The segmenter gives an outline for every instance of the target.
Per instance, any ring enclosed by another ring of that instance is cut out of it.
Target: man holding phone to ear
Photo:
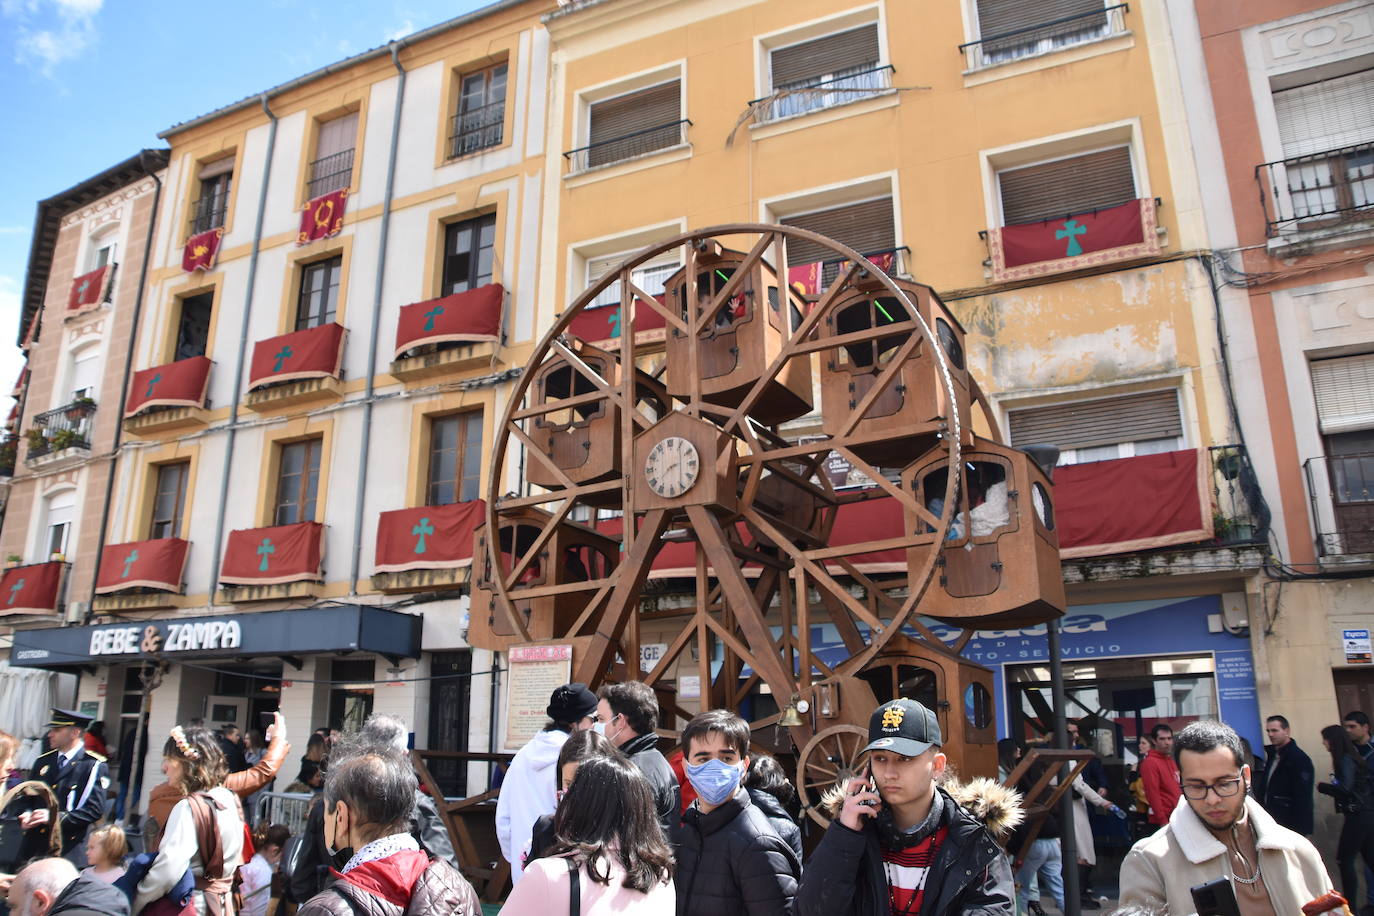
[[[1218,721],[1196,721],[1175,736],[1173,752],[1178,767],[1184,803],[1175,807],[1165,828],[1135,844],[1122,865],[1120,904],[1171,913],[1197,913],[1192,890],[1219,880],[1229,883],[1241,916],[1268,916],[1299,913],[1303,905],[1327,892],[1332,885],[1316,849],[1306,838],[1278,824],[1249,793],[1251,777],[1237,732]]]
[[[797,916],[917,916],[975,913],[990,916],[1015,916],[1014,884],[1009,862],[996,837],[1020,821],[1019,795],[988,779],[979,779],[965,786],[945,780],[946,762],[936,715],[917,701],[900,698],[880,706],[870,717],[867,765],[860,775],[828,794],[822,804],[834,818],[803,873],[793,906]]]

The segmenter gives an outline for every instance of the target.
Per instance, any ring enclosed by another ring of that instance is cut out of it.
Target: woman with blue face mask
[[[741,783],[748,766],[749,726],[742,718],[726,710],[711,710],[694,717],[681,734],[686,776],[699,796],[685,814],[678,835],[677,916],[714,916],[721,913],[778,916],[788,913],[800,874],[800,862],[790,846],[780,837],[764,813],[752,803]]]

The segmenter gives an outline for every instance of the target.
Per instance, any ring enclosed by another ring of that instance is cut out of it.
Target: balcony
[[[569,174],[574,174],[639,158],[656,152],[687,144],[686,129],[693,123],[689,120],[682,119],[617,137],[603,140],[563,153],[569,164]]]
[[[1213,526],[1216,543],[1225,546],[1244,544],[1262,544],[1266,542],[1271,518],[1269,509],[1264,501],[1245,445],[1215,445],[1208,449],[1211,474],[1210,479],[1213,507]]]
[[[311,521],[297,524],[230,531],[219,575],[218,602],[229,603],[291,599],[316,595],[324,576],[321,563],[323,525]]]
[[[19,615],[54,615],[64,603],[65,581],[71,566],[63,561],[56,560],[43,563],[8,567],[0,578],[0,616]]]
[[[1265,210],[1268,237],[1281,243],[1314,241],[1347,234],[1353,229],[1374,229],[1374,141],[1335,150],[1316,153],[1263,164],[1255,169]]]
[[[1103,209],[1068,213],[1064,217],[998,227],[978,233],[987,245],[989,258],[984,262],[988,278],[996,283],[1022,280],[1037,276],[1081,270],[1158,255],[1164,250],[1166,232],[1159,224],[1159,210],[1162,204],[1160,198],[1146,198]]]
[[[223,226],[227,216],[228,199],[224,195],[208,198],[203,198],[194,202],[191,207],[192,215],[188,221],[188,236],[193,236]]]
[[[255,344],[250,368],[249,391],[243,402],[245,407],[260,414],[269,414],[305,405],[337,401],[343,396],[343,384],[341,380],[342,349],[346,331],[334,322],[260,341]]]
[[[456,158],[502,144],[505,104],[503,100],[456,114],[450,119],[449,142],[449,158]]]
[[[0,437],[0,480],[13,477],[15,470],[19,440],[17,436],[7,434]]]
[[[350,187],[354,158],[354,149],[348,149],[336,154],[320,158],[311,163],[309,167],[310,178],[307,185],[306,200],[311,200],[334,191]]]
[[[174,537],[122,544],[106,545],[101,554],[92,610],[98,612],[114,612],[175,606],[174,597],[183,593],[183,580],[189,542]]]
[[[127,434],[145,438],[202,428],[209,423],[209,412],[205,407],[209,372],[212,364],[208,357],[198,356],[135,372],[125,402],[123,428]]]
[[[97,405],[91,398],[78,398],[67,405],[36,415],[29,430],[25,434],[27,442],[26,460],[30,467],[43,467],[69,459],[82,459],[90,456],[93,419]]]
[[[1124,3],[1097,10],[1051,20],[1031,26],[981,37],[977,40],[960,45],[959,50],[965,55],[965,71],[972,71],[1030,57],[1043,55],[1074,46],[1096,41],[1125,33],[1125,15],[1129,10],[1129,5]]]
[[[1303,465],[1316,532],[1315,542],[1319,559],[1332,561],[1336,564],[1352,562],[1374,562],[1374,453],[1356,453],[1309,458]]]
[[[864,64],[864,68],[846,72],[828,79],[809,81],[778,86],[772,95],[750,101],[749,105],[754,114],[755,123],[762,124],[802,115],[819,110],[843,105],[879,94],[892,89],[892,75],[896,72],[892,66],[871,67]]]

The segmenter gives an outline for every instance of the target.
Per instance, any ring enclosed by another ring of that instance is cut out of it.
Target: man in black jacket
[[[1314,828],[1314,766],[1310,758],[1291,737],[1289,723],[1285,716],[1275,715],[1266,719],[1265,728],[1271,743],[1266,749],[1265,763],[1256,780],[1255,796],[1279,824],[1302,835],[1310,835]]]
[[[129,899],[112,884],[87,876],[80,876],[71,862],[61,858],[42,858],[34,861],[20,871],[11,884],[8,896],[10,911],[21,916],[129,916]]]
[[[902,698],[882,705],[870,717],[867,767],[863,773],[827,799],[834,818],[806,867],[793,909],[798,916],[885,916],[891,914],[1014,916],[1014,883],[1006,855],[999,847],[989,826],[963,806],[973,807],[1000,828],[1014,826],[1019,819],[1019,797],[984,779],[962,788],[958,800],[938,784],[947,766],[936,715],[916,701]]]
[[[734,713],[721,709],[705,711],[692,719],[681,734],[687,776],[699,794],[676,833],[677,869],[674,880],[677,899],[676,916],[719,916],[726,913],[753,916],[788,916],[801,870],[796,854],[778,835],[765,816],[751,803],[748,792],[739,784],[750,763],[747,755],[750,731],[747,723]]]
[[[598,722],[594,727],[599,730],[630,759],[648,780],[654,798],[656,811],[667,837],[671,840],[673,831],[680,821],[680,789],[675,775],[663,754],[657,749],[658,737],[655,732],[659,717],[659,706],[652,688],[641,682],[630,682],[604,685],[599,691]]]

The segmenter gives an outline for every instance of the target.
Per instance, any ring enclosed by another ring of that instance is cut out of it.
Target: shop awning
[[[321,579],[322,523],[304,522],[299,524],[230,531],[219,578],[220,584],[237,585],[267,585],[301,581],[315,581]]]
[[[409,350],[419,345],[445,342],[466,343],[493,342],[500,338],[506,292],[501,284],[488,284],[475,289],[401,307],[396,336],[395,358],[400,359]]]
[[[269,384],[302,379],[338,377],[340,370],[345,329],[335,322],[263,340],[255,344],[251,364],[249,386],[250,390]]]
[[[180,592],[189,545],[187,540],[168,538],[105,546],[102,552],[95,594],[108,594],[134,588],[146,588],[176,593]]]
[[[203,407],[206,397],[211,360],[204,356],[198,356],[135,372],[126,400],[124,416],[129,417],[151,407]]]
[[[6,570],[0,581],[0,616],[16,614],[51,614],[56,612],[60,593],[63,574],[67,564],[54,561],[46,563],[14,567]]]
[[[569,333],[582,340],[593,343],[619,338],[621,330],[620,304],[585,309],[575,316],[568,329]],[[641,301],[636,300],[633,312],[635,333],[640,334],[647,331],[660,330],[666,326],[666,320],[659,312]],[[664,296],[660,295],[653,297],[662,304]]]
[[[211,617],[179,617],[109,625],[19,630],[14,633],[10,659],[11,665],[55,669],[159,657],[174,661],[203,658],[286,657],[323,653],[370,652],[394,659],[420,656],[422,617],[381,608],[356,606],[257,612]]]
[[[471,565],[475,529],[485,522],[485,503],[482,499],[448,505],[422,507],[385,512],[380,514],[375,555],[375,573],[388,573],[424,569],[443,569]]]
[[[1055,500],[1062,558],[1108,555],[1204,541],[1214,536],[1210,498],[1208,491],[1208,463],[1200,450],[1183,450],[1151,455],[1065,466],[1055,469]]]

